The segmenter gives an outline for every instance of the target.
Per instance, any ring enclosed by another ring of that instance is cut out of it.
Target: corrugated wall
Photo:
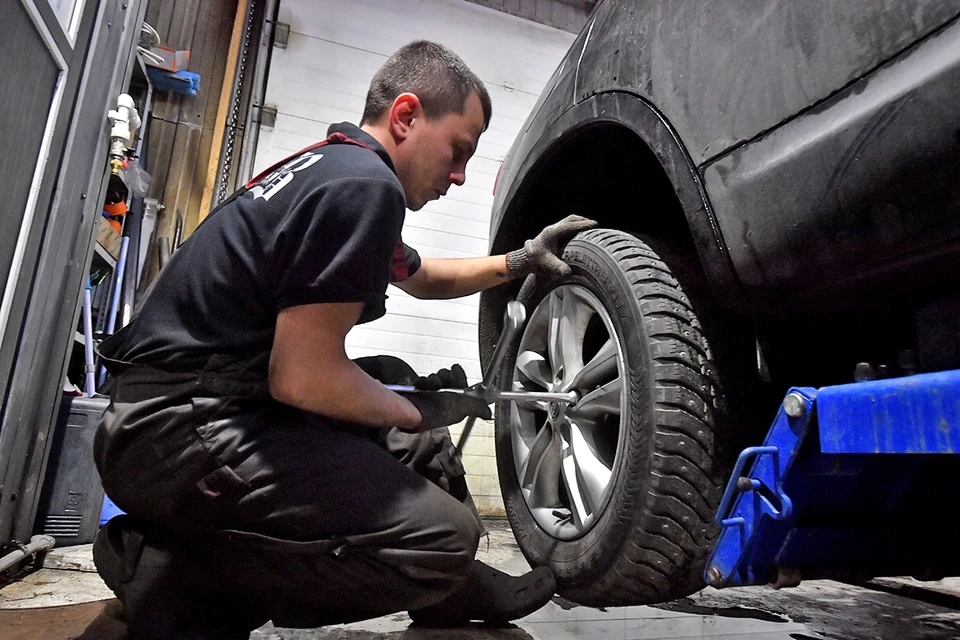
[[[156,91],[149,122],[146,166],[153,179],[148,196],[158,199],[165,208],[159,219],[157,232],[172,238],[178,210],[184,217],[184,239],[196,227],[201,215],[201,203],[209,165],[218,109],[238,0],[150,0],[145,20],[158,31],[164,46],[174,49],[190,49],[191,55],[188,70],[200,74],[200,89],[194,97],[165,91]],[[155,263],[156,257],[153,251],[150,259]]]

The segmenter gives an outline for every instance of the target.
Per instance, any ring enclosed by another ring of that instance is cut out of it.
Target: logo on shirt
[[[322,153],[307,152],[293,159],[267,176],[256,185],[249,189],[254,199],[262,198],[267,202],[294,179],[294,174],[311,166],[317,162],[323,157]]]

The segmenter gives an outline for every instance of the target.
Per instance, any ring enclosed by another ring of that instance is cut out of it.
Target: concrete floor
[[[896,593],[827,581],[809,581],[796,588],[777,591],[759,587],[722,590],[707,589],[690,597],[662,605],[601,609],[578,606],[557,598],[539,611],[505,628],[486,628],[478,624],[451,630],[431,630],[412,627],[406,614],[397,614],[360,623],[310,630],[280,629],[268,624],[252,633],[251,640],[575,640],[602,638],[626,640],[708,639],[721,640],[960,640],[960,596],[956,582],[928,583],[890,580],[879,586]],[[89,546],[54,551],[47,558],[44,568],[0,589],[0,637],[4,640],[122,640],[123,628],[115,620],[118,604],[93,570]],[[482,542],[479,557],[509,573],[522,573],[528,569],[504,520],[488,520],[489,542]]]

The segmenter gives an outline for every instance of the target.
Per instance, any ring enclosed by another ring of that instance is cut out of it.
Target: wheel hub
[[[551,402],[549,406],[549,415],[550,419],[553,423],[557,423],[561,421],[564,415],[566,406],[565,403],[555,402]]]

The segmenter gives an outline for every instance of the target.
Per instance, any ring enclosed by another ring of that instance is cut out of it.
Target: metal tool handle
[[[493,382],[500,369],[508,347],[513,341],[526,319],[526,310],[524,306],[515,300],[508,302],[504,317],[504,326],[483,379],[476,387],[482,399],[488,402],[494,401],[496,392],[493,388]],[[468,417],[455,448],[455,455],[461,456],[465,444],[471,433],[476,421],[476,415]]]
[[[554,402],[572,404],[578,402],[578,397],[575,391],[563,392],[531,391],[502,391],[494,389],[489,395],[492,401],[507,400]],[[397,393],[415,394],[432,393],[451,393],[476,397],[481,400],[485,399],[472,388],[461,388],[419,389],[409,385],[396,385],[386,384],[384,388]]]
[[[476,421],[477,416],[471,414],[464,425],[463,429],[455,447],[454,453],[458,457],[462,456],[463,449]]]
[[[526,320],[526,309],[520,302],[513,300],[508,302],[504,317],[504,326],[480,386],[483,392],[489,395],[492,389],[493,382],[502,365],[507,349]],[[489,399],[493,401],[494,397]]]
[[[500,394],[493,386],[494,380],[502,365],[507,350],[526,320],[526,308],[520,303],[514,300],[507,303],[504,319],[504,327],[496,345],[488,367],[481,382],[464,389],[453,388],[435,390],[421,390],[409,385],[397,385],[391,384],[383,385],[389,390],[400,393],[432,393],[441,392],[465,394],[489,403],[496,401]],[[531,397],[527,399],[548,400],[562,402],[576,402],[576,393],[557,393],[535,392],[536,398]],[[474,414],[467,419],[455,449],[456,455],[461,455],[463,447],[473,428],[476,418]],[[530,393],[512,393],[513,396],[521,395],[527,397]]]
[[[454,388],[445,388],[437,390],[421,390],[409,385],[395,385],[391,384],[383,385],[389,390],[400,393],[445,392],[466,394],[492,403],[497,400],[497,392],[493,388],[493,382],[499,369],[500,369],[508,347],[525,321],[526,317],[525,307],[517,301],[509,301],[504,319],[504,329],[495,347],[494,352],[486,372],[481,382],[464,389]],[[559,394],[554,400],[563,401],[567,398],[565,394]]]

